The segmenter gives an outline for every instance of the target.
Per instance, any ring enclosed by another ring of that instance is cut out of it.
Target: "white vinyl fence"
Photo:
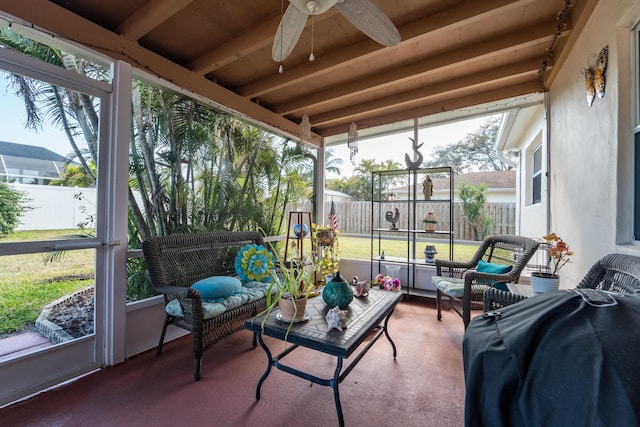
[[[29,209],[20,217],[20,225],[15,229],[20,231],[31,230],[72,229],[78,228],[78,224],[87,222],[96,215],[96,189],[91,188],[67,187],[11,183],[11,186],[22,193],[27,198],[26,205]],[[88,227],[95,227],[92,222]]]
[[[346,202],[335,202],[335,209],[338,220],[340,233],[370,235],[372,216],[371,211],[373,202],[367,201],[348,201]],[[515,234],[516,214],[516,208],[515,203],[487,203],[484,208],[484,214],[491,218],[491,228],[488,234]],[[443,230],[449,230],[449,221],[448,204],[440,203],[419,203],[416,207],[416,217],[421,219],[429,212],[433,212],[438,222],[436,229]],[[453,216],[454,226],[454,240],[474,240],[473,228],[463,219],[459,203],[454,203],[454,212]],[[383,202],[380,207],[378,201],[373,205],[376,212],[374,227],[382,227],[389,226],[389,223],[378,224],[378,208],[382,213],[382,218],[384,223],[384,213],[399,208],[401,216],[400,225],[409,208],[406,203]],[[325,213],[329,213],[331,202],[326,202],[324,207]],[[327,224],[327,218],[318,220],[323,224]]]
[[[96,211],[96,190],[92,188],[66,187],[12,183],[15,189],[22,192],[28,200],[26,204],[30,208],[23,215],[18,230],[73,229],[95,217]],[[339,229],[342,233],[351,234],[371,235],[372,203],[367,201],[334,202],[339,225]],[[515,234],[516,203],[488,203],[483,210],[492,220],[491,234]],[[438,203],[419,203],[417,207],[417,217],[422,218],[429,212],[433,212],[438,221],[437,229],[447,230],[449,226],[448,204]],[[454,203],[454,240],[474,240],[472,227],[463,220],[458,203]],[[402,215],[406,215],[407,205],[384,201],[380,207],[382,213],[399,208]],[[331,202],[325,202],[325,215],[329,214]],[[328,218],[318,220],[322,224],[328,224]],[[303,206],[304,210],[311,210],[311,204]],[[375,224],[376,227],[383,227],[390,224]],[[375,207],[377,213],[378,202]]]

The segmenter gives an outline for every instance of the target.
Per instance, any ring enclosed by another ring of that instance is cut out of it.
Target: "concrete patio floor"
[[[193,364],[190,335],[168,343],[159,358],[152,349],[115,366],[108,367],[72,382],[0,410],[1,424],[27,426],[179,426],[183,425],[224,426],[336,426],[337,418],[332,390],[276,370],[272,371],[262,387],[261,401],[255,400],[255,387],[266,366],[267,358],[262,348],[251,348],[251,332],[241,331],[220,342],[204,355],[201,380],[195,384],[192,377]],[[340,395],[346,426],[462,426],[464,422],[464,380],[461,348],[464,330],[461,319],[451,311],[444,311],[442,321],[437,321],[434,304],[413,299],[400,303],[389,322],[389,331],[398,348],[398,358],[394,361],[389,343],[383,338],[375,344],[340,386]],[[329,378],[335,368],[335,358],[305,349],[296,349],[287,359],[287,363]],[[284,343],[266,338],[265,342],[275,351],[282,350]]]

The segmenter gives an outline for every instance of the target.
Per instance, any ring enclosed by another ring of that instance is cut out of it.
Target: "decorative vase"
[[[279,303],[281,320],[287,322],[292,322],[290,321],[298,322],[304,320],[305,316],[305,311],[307,302],[307,298],[304,297],[302,298],[293,299],[289,298],[280,298]]]
[[[428,212],[426,216],[424,217],[423,222],[425,225],[425,231],[428,232],[434,232],[436,227],[437,221],[433,213],[434,212]]]
[[[530,280],[534,296],[535,295],[540,294],[557,290],[559,289],[559,284],[560,276],[549,273],[535,272],[531,274]]]
[[[322,292],[323,301],[331,308],[338,306],[342,309],[346,309],[353,299],[353,290],[347,281],[343,279],[339,272],[337,272],[334,278],[330,281],[327,284]]]
[[[400,269],[401,265],[394,265],[389,264],[385,265],[386,274],[392,278],[399,278]]]

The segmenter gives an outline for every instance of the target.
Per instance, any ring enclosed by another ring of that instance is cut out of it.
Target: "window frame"
[[[542,203],[542,186],[543,182],[542,178],[543,172],[543,143],[538,143],[531,152],[531,174],[530,179],[531,189],[529,193],[530,199],[530,204],[534,205]],[[540,164],[536,165],[536,155],[540,154],[539,155],[539,163]],[[538,193],[536,198],[536,180],[538,180],[537,192]],[[538,167],[536,170],[536,166]]]
[[[630,133],[630,139],[632,146],[633,179],[632,200],[633,211],[631,221],[631,241],[636,244],[640,244],[640,21],[631,29],[631,61],[632,77],[631,81],[632,85],[631,97],[632,119]]]

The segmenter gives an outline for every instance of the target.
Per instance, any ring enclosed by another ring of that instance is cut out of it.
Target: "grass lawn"
[[[339,257],[353,259],[370,260],[371,256],[371,239],[368,237],[353,237],[339,236]],[[407,253],[407,244],[406,240],[385,240],[382,246],[386,256],[392,256],[405,257]],[[456,243],[454,246],[454,260],[462,261],[471,259],[478,248],[478,244],[460,244]],[[436,248],[440,257],[444,259],[448,257],[448,242],[444,243],[435,243],[431,242],[428,244],[433,244]],[[426,243],[418,242],[416,250],[417,254],[417,258],[422,258],[422,252]]]
[[[85,287],[92,286],[94,282],[92,278],[94,270],[94,249],[70,251],[52,262],[45,262],[49,253],[43,253],[6,256],[0,256],[0,338],[31,329],[43,308],[51,302]],[[370,260],[371,252],[371,241],[369,237],[355,237],[339,236],[339,257],[351,259]],[[62,236],[80,232],[80,230],[48,230],[44,231],[19,231],[1,239],[1,243],[12,242],[62,239]],[[406,240],[384,240],[384,255],[406,257]],[[454,244],[454,259],[463,260],[471,258],[477,249],[477,245]],[[448,243],[429,243],[435,245],[441,257],[448,257]],[[422,257],[422,251],[425,243],[418,243],[417,256]]]
[[[67,253],[58,260],[48,263],[44,263],[48,253],[29,254],[6,256],[0,257],[0,337],[31,329],[40,313],[47,304],[75,291],[93,285],[93,279],[85,279],[92,276],[94,271],[94,250],[86,249]],[[0,241],[6,242],[55,239],[77,231],[75,230],[55,230],[51,231],[34,231],[16,232]]]

